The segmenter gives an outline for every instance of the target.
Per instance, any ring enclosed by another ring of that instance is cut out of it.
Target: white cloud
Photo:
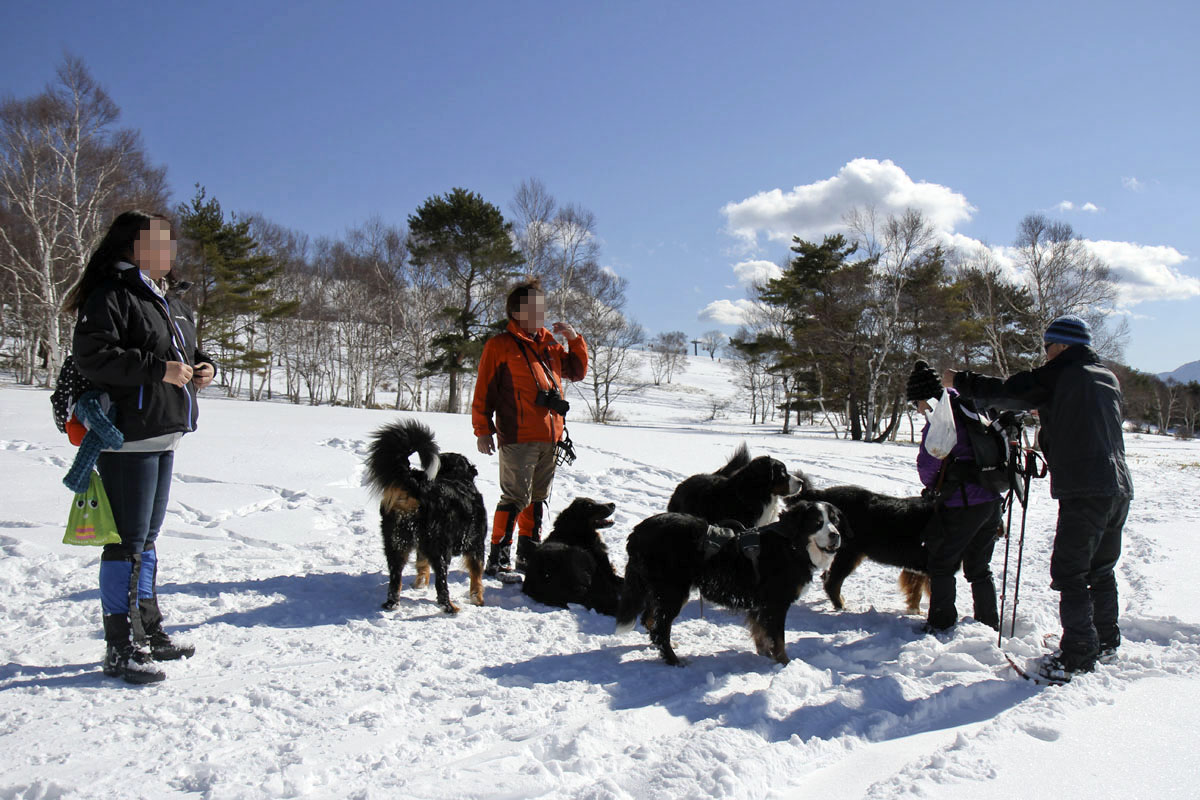
[[[764,284],[769,280],[781,278],[783,271],[776,263],[764,260],[750,260],[738,263],[733,268],[739,284],[748,289]]]
[[[1176,268],[1189,258],[1171,246],[1149,246],[1128,242],[1084,240],[1089,250],[1108,264],[1117,280],[1119,303],[1123,306],[1130,306],[1141,302],[1157,300],[1185,300],[1200,296],[1200,279],[1183,274]]]
[[[697,318],[702,321],[708,321],[724,325],[736,326],[746,324],[756,317],[761,312],[758,304],[748,299],[742,299],[734,301],[724,300],[713,301],[699,311]]]
[[[1131,191],[1138,192],[1143,191],[1145,187],[1144,183],[1135,177],[1122,177],[1122,183],[1123,187]]]
[[[914,181],[890,160],[859,158],[847,163],[835,176],[809,184],[796,186],[789,192],[773,189],[724,206],[721,211],[727,218],[727,232],[747,243],[756,245],[759,234],[765,234],[769,240],[791,241],[793,235],[817,241],[825,235],[846,230],[842,217],[854,207],[874,206],[880,216],[903,213],[908,207],[921,211],[934,228],[945,235],[952,233],[957,225],[970,219],[975,209],[964,196],[938,184]]]
[[[1090,201],[1078,206],[1070,200],[1065,200],[1055,205],[1054,210],[1061,212],[1067,212],[1076,210],[1091,213],[1097,213],[1101,211],[1100,207]]]

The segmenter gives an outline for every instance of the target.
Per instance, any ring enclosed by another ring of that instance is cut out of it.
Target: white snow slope
[[[1009,670],[992,630],[968,620],[942,638],[919,633],[920,618],[905,615],[894,569],[865,564],[846,582],[847,611],[835,612],[817,586],[796,602],[788,616],[786,668],[757,655],[738,615],[692,600],[674,629],[682,669],[663,665],[641,629],[614,636],[613,620],[578,607],[553,610],[489,579],[483,608],[468,604],[465,571],[455,562],[450,590],[463,609],[454,617],[438,611],[430,588],[413,592],[409,568],[399,609],[382,612],[386,578],[376,506],[362,485],[362,460],[370,433],[396,413],[203,398],[201,426],[179,450],[168,515],[159,541],[160,591],[170,633],[197,645],[195,658],[165,665],[168,681],[139,689],[102,675],[97,550],[60,544],[70,493],[60,483],[76,451],[52,426],[47,392],[5,385],[0,397],[0,798],[768,798],[1196,797],[1200,778],[1194,749],[1200,741],[1200,580],[1200,445],[1154,436],[1127,438],[1136,491],[1119,568],[1124,642],[1119,662],[1064,687],[1037,688]],[[618,523],[605,534],[616,566],[625,567],[624,538],[637,521],[663,510],[675,485],[689,474],[717,468],[742,441],[828,483],[856,483],[896,495],[917,492],[914,446],[846,443],[817,428],[781,436],[777,426],[748,426],[743,415],[707,422],[710,398],[734,393],[723,366],[701,355],[675,383],[626,400],[621,425],[570,424],[581,458],[557,478],[551,515],[580,495],[616,502]],[[1057,630],[1057,595],[1048,588],[1048,560],[1056,509],[1044,481],[1036,483],[1028,513],[1016,634],[1004,647],[1023,659],[1043,652],[1043,635]],[[479,485],[490,508],[498,501],[496,460],[477,454],[467,416],[416,414],[434,429],[443,450],[466,453],[480,467]],[[969,591],[960,578],[958,610],[970,613]],[[993,567],[999,577],[1005,552],[1002,541]]]

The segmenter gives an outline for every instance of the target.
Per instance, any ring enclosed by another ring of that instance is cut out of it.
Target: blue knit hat
[[[1067,345],[1082,345],[1089,346],[1093,343],[1090,328],[1084,320],[1074,315],[1064,315],[1053,320],[1044,333],[1043,339],[1046,344],[1055,343],[1061,343]]]

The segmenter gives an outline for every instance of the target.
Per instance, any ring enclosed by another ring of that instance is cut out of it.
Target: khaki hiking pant
[[[504,445],[499,448],[500,481],[501,495],[493,525],[492,542],[500,541],[515,524],[522,542],[528,539],[539,542],[545,504],[550,492],[556,466],[556,445],[550,442],[533,442]]]
[[[555,473],[556,465],[555,461],[556,447],[553,442],[531,442],[503,445],[499,449],[499,481],[501,493],[500,505],[522,510],[532,502],[543,502],[548,498]]]

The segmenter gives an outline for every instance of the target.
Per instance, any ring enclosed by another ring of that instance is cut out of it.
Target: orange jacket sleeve
[[[480,359],[472,404],[472,425],[476,437],[493,434],[496,430],[492,417],[494,412],[494,383],[496,375],[497,357],[497,343],[490,339],[485,345]]]

